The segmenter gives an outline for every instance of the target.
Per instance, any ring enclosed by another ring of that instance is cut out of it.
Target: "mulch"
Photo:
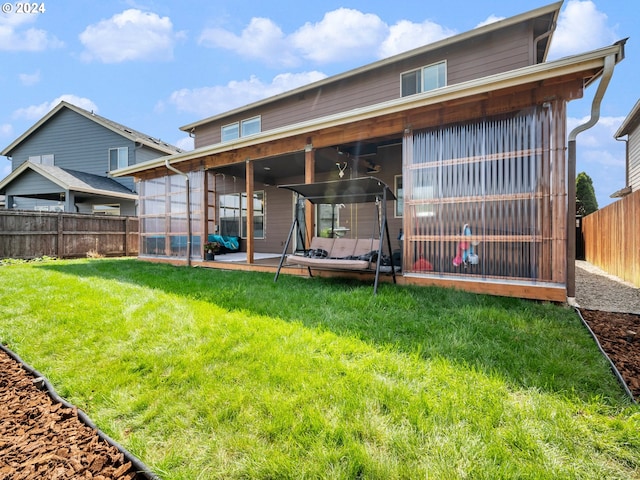
[[[640,399],[640,315],[629,313],[618,313],[594,310],[580,309],[580,313],[596,337],[602,348],[615,366],[635,399]]]
[[[29,373],[14,359],[1,349],[0,351],[0,480],[44,479],[57,480],[67,479],[124,480],[135,480],[146,478],[138,474],[131,462],[126,460],[124,453],[99,436],[96,430],[83,423],[78,416],[78,410],[54,401],[45,390],[39,388],[44,382]]]

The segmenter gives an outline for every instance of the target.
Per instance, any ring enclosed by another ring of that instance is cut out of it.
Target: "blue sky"
[[[318,2],[246,0],[238,4],[217,1],[125,0],[60,0],[37,2],[45,11],[38,14],[16,13],[18,2],[3,3],[0,19],[0,149],[8,145],[41,118],[62,99],[183,148],[192,149],[192,142],[178,127],[203,118],[428,43],[475,28],[487,22],[515,15],[552,3],[548,0],[416,2],[326,0]],[[597,126],[577,136],[578,172],[584,171],[592,177],[600,208],[612,202],[608,195],[624,186],[624,143],[613,140],[613,135],[640,96],[639,26],[640,2],[617,0],[564,0],[549,60],[604,47],[629,36],[625,60],[618,65],[602,104],[602,117]],[[569,103],[569,130],[589,117],[595,85],[586,90],[584,98]],[[0,179],[9,174],[11,165],[5,157],[0,157]]]

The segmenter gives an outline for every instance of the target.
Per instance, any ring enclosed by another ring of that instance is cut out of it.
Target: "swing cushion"
[[[288,255],[286,259],[288,265],[297,265],[306,266],[312,268],[335,269],[358,270],[369,270],[374,269],[380,242],[379,239],[357,239],[313,237],[310,248],[306,255]],[[325,257],[324,252],[329,252]]]

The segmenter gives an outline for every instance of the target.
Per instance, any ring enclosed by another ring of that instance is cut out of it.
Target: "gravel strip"
[[[640,289],[634,285],[604,271],[586,261],[576,261],[576,303],[579,308],[612,312],[640,314]]]

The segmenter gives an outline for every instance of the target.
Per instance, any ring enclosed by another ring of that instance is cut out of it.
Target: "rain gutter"
[[[170,164],[170,160],[167,156],[165,159],[165,165],[167,169],[179,175],[183,176],[185,180],[186,200],[186,211],[187,233],[187,243],[186,262],[186,266],[191,266],[191,238],[192,236],[191,219],[190,185],[189,178],[188,174],[181,171],[177,169]]]
[[[616,43],[620,46],[619,56],[614,53],[607,55],[604,59],[604,65],[601,79],[592,102],[590,120],[576,127],[568,135],[568,169],[567,176],[568,180],[567,195],[568,200],[567,211],[567,295],[569,304],[575,301],[575,288],[576,226],[575,227],[576,208],[576,138],[578,134],[596,125],[600,117],[600,109],[601,103],[612,76],[616,63],[624,58],[624,47],[626,39]]]

